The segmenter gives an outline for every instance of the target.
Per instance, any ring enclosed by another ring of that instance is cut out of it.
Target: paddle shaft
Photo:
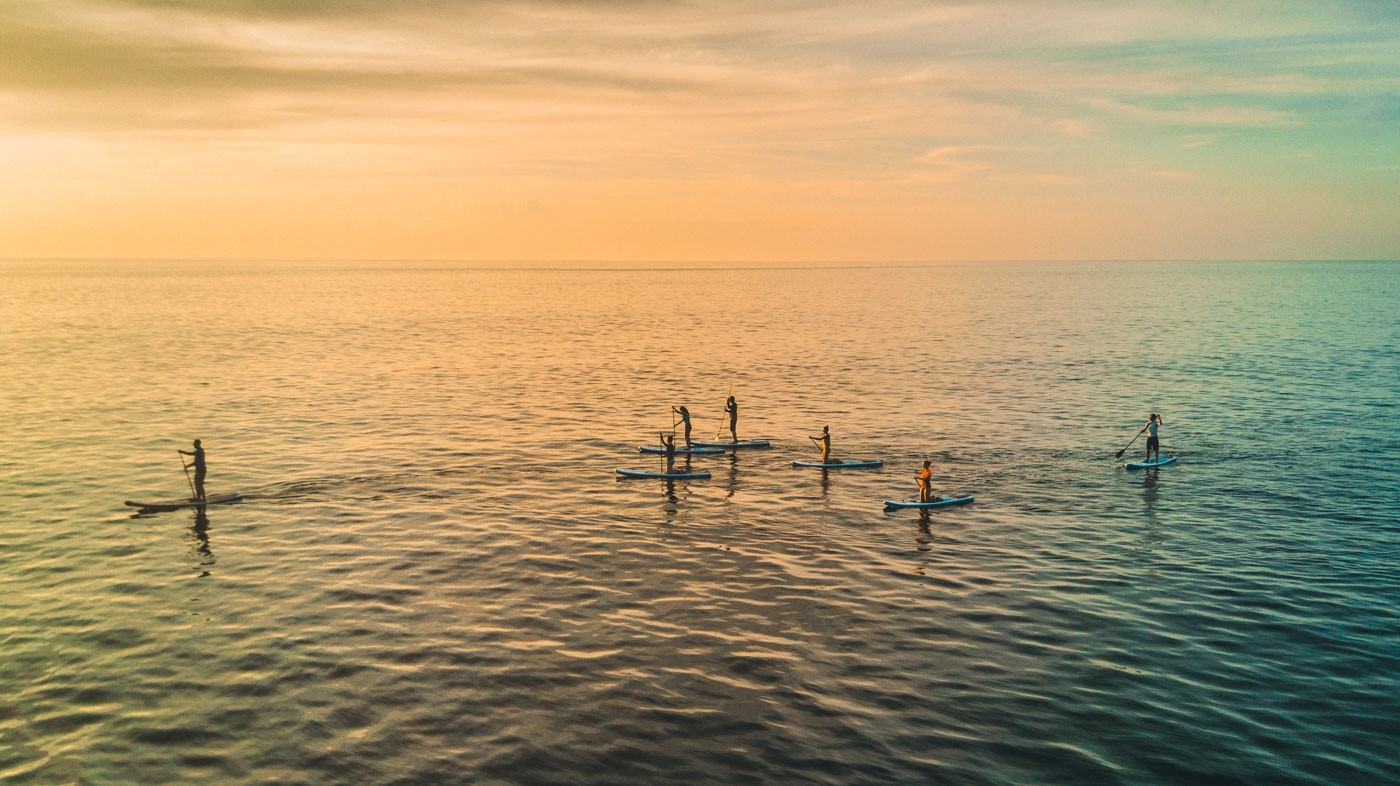
[[[726,400],[717,429],[715,437],[716,441],[719,440],[723,430],[725,416],[728,412],[728,400],[731,395],[732,397],[732,383],[726,396]]]
[[[676,427],[682,420],[676,419],[672,423],[669,431],[658,432],[660,436],[664,437],[665,434],[670,433],[674,438],[676,431]]]
[[[1126,451],[1140,435],[1146,431],[1150,425],[1150,423],[1144,426],[1142,430],[1140,430],[1124,448],[1119,450],[1115,455],[1115,458],[1121,458]]]
[[[183,458],[183,453],[180,453],[177,449],[177,455],[179,455],[183,470],[187,478],[187,482],[191,492],[191,498],[194,499],[198,496],[195,490],[190,476],[188,467]]]

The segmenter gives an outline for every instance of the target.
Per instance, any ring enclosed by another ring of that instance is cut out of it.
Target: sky
[[[1400,4],[1392,0],[1272,1],[997,0],[672,2],[662,0],[5,0],[0,3],[0,258],[139,258],[906,262],[999,259],[1400,259]]]

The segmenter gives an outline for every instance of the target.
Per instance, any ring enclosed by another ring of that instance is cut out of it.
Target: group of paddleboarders
[[[686,405],[672,406],[672,413],[679,418],[673,422],[673,429],[678,425],[683,426],[684,449],[688,452],[694,450],[691,415]],[[660,446],[664,454],[667,472],[671,472],[674,467],[676,449],[675,444],[675,431],[660,433]],[[728,395],[723,413],[728,416],[728,423],[732,442],[738,443],[737,433],[738,407],[734,395]]]
[[[694,447],[691,436],[692,430],[691,416],[686,405],[672,406],[672,413],[680,418],[673,423],[673,428],[678,425],[683,425],[683,437],[686,450],[690,450]],[[737,434],[738,408],[734,395],[729,395],[722,413],[728,416],[730,434],[732,442],[738,442]]]
[[[207,467],[205,452],[200,439],[194,439],[191,451],[179,450],[180,455],[193,457],[189,464],[182,464],[186,471],[193,469],[192,489],[195,501],[206,499],[205,486]],[[1159,413],[1151,413],[1147,423],[1139,434],[1148,433],[1145,461],[1160,460],[1160,429],[1164,422]],[[925,459],[917,478],[920,503],[940,501],[941,497],[932,494],[931,480],[932,476],[930,460]],[[684,425],[683,437],[686,451],[693,451],[691,416],[686,406],[672,406],[672,412],[680,417],[673,425]],[[660,432],[660,445],[665,458],[666,472],[674,472],[676,450],[674,433]],[[820,451],[822,464],[831,464],[831,437],[829,425],[823,425],[820,437],[808,436]],[[737,443],[738,406],[734,395],[729,395],[723,414],[728,416],[731,441]]]
[[[1159,413],[1150,413],[1148,422],[1138,434],[1149,433],[1144,462],[1160,461],[1160,446],[1159,431],[1164,422]],[[932,493],[932,478],[931,461],[926,459],[922,463],[921,470],[916,480],[918,486],[920,503],[937,502],[944,499]],[[820,436],[808,436],[820,452],[821,465],[832,464],[831,437],[829,425],[824,425]],[[690,413],[685,405],[671,407],[673,412],[681,418],[672,425],[684,424],[684,436],[686,451],[692,450]],[[674,471],[675,456],[674,433],[669,434],[662,432],[660,436],[668,473]],[[737,403],[731,394],[726,404],[725,413],[729,415],[732,441],[737,443]]]

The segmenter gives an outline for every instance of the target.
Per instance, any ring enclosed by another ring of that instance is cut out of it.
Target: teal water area
[[[1400,783],[1400,394],[1400,263],[1026,263],[818,269],[493,269],[423,264],[0,262],[0,781],[17,784],[866,783]],[[677,459],[709,481],[620,480],[615,468],[660,469],[636,448],[671,426],[671,405],[688,405],[700,439],[713,439],[728,392],[740,402],[739,437],[773,440],[773,448]],[[137,515],[122,501],[187,494],[176,451],[198,436],[208,450],[209,493],[244,492],[240,505]],[[1144,443],[1113,459],[1152,411],[1164,415],[1163,449],[1182,458],[1169,468],[1126,471]],[[931,459],[938,493],[977,496],[968,507],[885,513],[883,499],[912,499],[921,460]],[[837,459],[884,459],[883,468],[827,472],[800,467],[825,424]]]

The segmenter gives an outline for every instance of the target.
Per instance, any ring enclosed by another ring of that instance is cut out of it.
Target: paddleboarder
[[[727,400],[724,411],[729,417],[729,429],[731,433],[731,441],[737,443],[737,429],[738,409],[736,400],[734,396],[730,395]]]
[[[205,459],[205,452],[201,445],[201,440],[195,438],[192,451],[177,451],[181,454],[194,457],[190,465],[195,471],[193,483],[194,483],[195,499],[202,500],[206,498],[204,484],[207,469]]]
[[[684,425],[684,443],[687,450],[692,449],[691,433],[692,427],[690,414],[686,406],[683,405],[678,408],[674,406],[672,408],[673,414],[679,415]]]
[[[922,464],[922,470],[917,479],[919,488],[919,502],[924,503],[935,501],[940,501],[942,497],[935,497],[931,491],[931,464],[930,460],[924,460]]]
[[[1146,445],[1146,456],[1145,461],[1151,461],[1155,456],[1160,461],[1159,450],[1159,443],[1158,430],[1163,421],[1157,413],[1151,413],[1146,429],[1149,434]]]
[[[661,432],[660,437],[661,446],[664,450],[666,469],[666,473],[671,473],[674,469],[675,455],[674,435]]]
[[[827,464],[832,463],[830,459],[831,444],[831,440],[829,432],[829,426],[823,425],[822,434],[821,438],[808,436],[809,438],[817,444],[821,452],[821,464]]]

